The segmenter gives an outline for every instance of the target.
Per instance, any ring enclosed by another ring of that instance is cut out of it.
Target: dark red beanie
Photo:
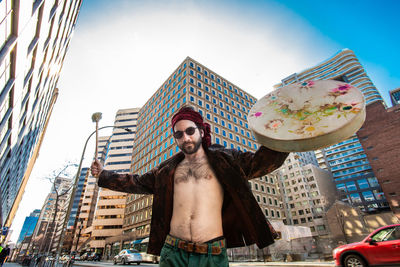
[[[200,126],[204,131],[204,135],[202,143],[205,148],[208,148],[211,144],[210,125],[207,123],[203,122],[203,118],[200,113],[195,111],[193,108],[189,107],[183,107],[173,116],[171,121],[172,123],[172,128],[173,130],[175,125],[178,121],[183,120],[189,120]]]

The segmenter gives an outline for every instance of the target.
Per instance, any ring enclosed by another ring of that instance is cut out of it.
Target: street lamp
[[[80,237],[82,228],[83,228],[83,220],[82,218],[78,221],[80,222],[78,235],[77,236],[77,240],[76,244],[75,251],[79,251],[77,250],[78,246]]]
[[[58,263],[59,258],[64,241],[65,235],[65,229],[67,226],[68,219],[69,219],[76,191],[77,186],[79,179],[80,174],[85,152],[89,139],[99,130],[107,128],[118,128],[123,129],[128,132],[132,132],[133,131],[125,127],[115,126],[104,126],[97,129],[90,134],[85,143],[80,161],[73,186],[69,203],[61,232],[60,237],[60,243],[59,241],[56,257],[56,262]]]

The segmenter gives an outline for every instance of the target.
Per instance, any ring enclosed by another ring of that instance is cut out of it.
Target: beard
[[[188,155],[196,153],[199,149],[202,144],[202,139],[200,138],[193,142],[188,142],[182,143],[182,144],[178,146],[183,152],[184,154],[188,154]],[[192,146],[189,146],[190,145]]]

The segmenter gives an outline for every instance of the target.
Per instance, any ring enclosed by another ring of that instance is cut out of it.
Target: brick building
[[[382,101],[377,101],[367,106],[367,111],[366,120],[363,127],[356,133],[364,149],[371,166],[380,184],[394,214],[400,219],[400,173],[399,169],[400,161],[400,104],[393,107],[386,109]]]

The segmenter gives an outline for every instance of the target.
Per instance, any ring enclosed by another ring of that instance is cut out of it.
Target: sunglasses
[[[179,139],[183,137],[183,133],[185,132],[186,134],[190,136],[194,134],[196,129],[198,128],[196,127],[189,127],[183,131],[177,131],[173,133],[173,136],[177,139]]]

